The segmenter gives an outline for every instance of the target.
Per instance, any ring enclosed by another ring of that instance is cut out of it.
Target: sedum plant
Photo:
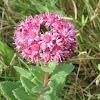
[[[2,94],[9,100],[62,100],[60,97],[62,89],[64,88],[66,77],[74,68],[75,67],[71,64],[67,64],[63,63],[60,62],[66,61],[72,57],[70,56],[74,53],[76,45],[76,41],[75,36],[77,31],[75,30],[73,25],[68,21],[62,19],[62,16],[58,16],[57,14],[53,13],[48,14],[44,13],[40,14],[42,15],[37,15],[33,18],[32,16],[26,17],[25,21],[20,21],[19,25],[16,28],[14,32],[14,39],[16,47],[16,50],[20,52],[22,56],[23,57],[27,58],[28,61],[34,63],[32,62],[36,63],[36,67],[31,65],[27,66],[27,69],[16,66],[14,66],[15,70],[20,73],[20,81],[16,82],[2,82],[0,86],[1,88]]]

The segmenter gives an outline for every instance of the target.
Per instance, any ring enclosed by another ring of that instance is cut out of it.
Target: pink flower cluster
[[[42,15],[38,15],[33,18],[32,16],[27,17],[25,21],[20,21],[19,25],[16,28],[14,32],[14,38],[13,38],[15,42],[16,48],[17,51],[21,51],[21,55],[31,62],[35,61],[35,63],[40,62],[40,60],[44,60],[45,64],[46,63],[49,61],[53,61],[57,63],[61,61],[69,59],[75,50],[76,45],[75,36],[76,34],[76,30],[74,30],[74,26],[68,21],[66,21],[62,19],[62,16],[58,16],[58,15],[54,13],[47,14],[45,13],[40,14]]]

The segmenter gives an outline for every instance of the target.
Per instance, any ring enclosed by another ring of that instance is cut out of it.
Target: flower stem
[[[46,87],[48,82],[47,83],[48,79],[48,77],[49,75],[47,71],[45,74],[43,85],[43,89],[44,88]]]
[[[49,73],[47,72],[46,71],[44,78],[43,84],[43,88],[45,88],[47,86]],[[40,97],[43,97],[43,93],[40,93]]]

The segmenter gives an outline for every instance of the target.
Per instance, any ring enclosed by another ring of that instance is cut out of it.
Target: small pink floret
[[[32,52],[33,51],[29,50],[26,49],[25,51],[26,55],[30,55]]]
[[[38,44],[34,44],[33,47],[34,52],[35,51],[39,51],[40,49],[40,45]]]
[[[44,35],[44,39],[43,37],[44,41],[44,42],[49,43],[51,40],[51,36],[47,35]]]
[[[31,31],[30,33],[29,31],[29,36],[30,38],[34,38],[36,36],[36,32]]]

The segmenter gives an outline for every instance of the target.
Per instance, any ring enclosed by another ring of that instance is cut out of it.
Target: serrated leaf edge
[[[22,80],[20,76],[21,83],[23,88],[25,88],[25,92],[28,93],[27,91],[27,87],[26,89],[25,85]],[[23,76],[22,75],[22,77],[23,77]]]
[[[5,91],[2,91],[1,83],[6,83],[7,82],[8,83],[12,81],[5,81],[0,83],[0,88],[2,92],[1,92],[3,96],[4,94],[4,98],[5,97],[9,100],[8,96],[3,92]],[[11,83],[15,83],[17,82],[13,82]],[[13,94],[13,89],[12,92]]]

